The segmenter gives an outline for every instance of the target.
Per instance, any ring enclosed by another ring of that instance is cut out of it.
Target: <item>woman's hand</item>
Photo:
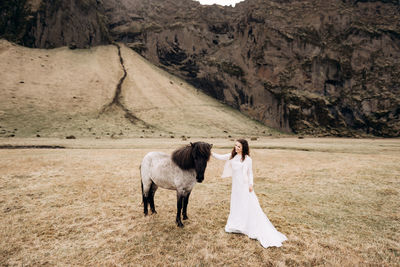
[[[249,192],[252,192],[253,190],[253,186],[251,184],[249,187]]]

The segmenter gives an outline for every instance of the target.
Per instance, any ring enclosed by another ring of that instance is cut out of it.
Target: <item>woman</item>
[[[259,241],[264,248],[272,246],[280,247],[283,241],[287,240],[286,236],[276,230],[262,210],[260,206],[256,195],[253,190],[253,183],[252,160],[249,155],[249,149],[248,142],[243,139],[238,139],[231,153],[220,155],[212,152],[212,156],[217,159],[223,160],[227,160],[223,172],[222,177],[228,177],[232,176],[232,187],[230,208],[230,212],[227,223],[225,227],[225,231],[231,233],[240,233],[245,234],[251,238]]]

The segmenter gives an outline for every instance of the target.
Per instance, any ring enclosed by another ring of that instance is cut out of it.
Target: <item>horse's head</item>
[[[196,174],[196,178],[197,182],[201,183],[204,179],[204,173],[207,166],[207,163],[210,158],[212,145],[204,142],[197,142],[193,143],[190,143],[192,148],[191,154],[194,162]]]

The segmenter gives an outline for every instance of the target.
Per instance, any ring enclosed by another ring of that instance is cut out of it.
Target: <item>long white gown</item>
[[[230,213],[225,227],[225,231],[231,233],[240,233],[245,234],[250,238],[258,240],[264,248],[271,247],[271,246],[280,247],[283,241],[287,240],[286,236],[278,231],[276,229],[262,210],[254,190],[250,194],[249,189],[249,185],[253,185],[252,159],[246,155],[245,160],[241,162],[241,156],[237,155],[232,159],[229,159],[231,154],[220,155],[213,152],[212,156],[217,159],[226,161],[222,177],[227,177],[232,176],[232,186],[230,208]]]

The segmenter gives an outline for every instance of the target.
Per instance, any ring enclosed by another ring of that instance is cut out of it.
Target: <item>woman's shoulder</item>
[[[252,160],[250,156],[248,155],[245,156],[245,161],[250,161],[251,163]]]

